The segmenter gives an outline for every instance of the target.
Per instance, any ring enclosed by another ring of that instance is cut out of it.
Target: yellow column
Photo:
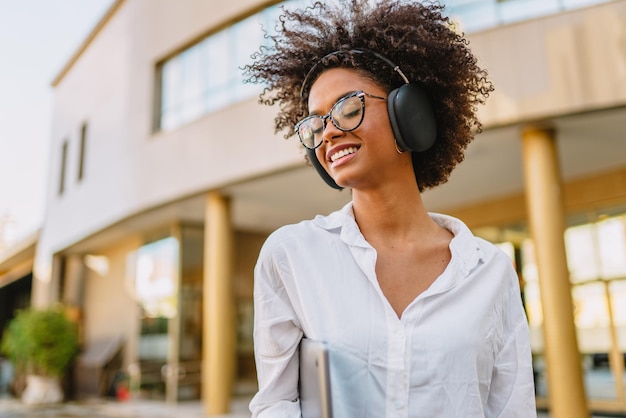
[[[548,376],[550,411],[551,418],[589,418],[582,376],[581,358],[578,350],[568,269],[567,265],[564,240],[565,220],[560,172],[554,132],[550,129],[528,128],[523,131],[522,138],[527,201],[530,225],[535,247],[544,320],[544,351]]]
[[[210,192],[206,199],[204,266],[203,308],[203,361],[202,365],[203,385],[203,399],[205,410],[208,415],[221,415],[229,412],[235,370],[236,334],[234,316],[234,295],[232,283],[233,235],[231,224],[229,200],[216,192]]]
[[[84,344],[84,332],[82,319],[83,313],[83,293],[85,269],[85,265],[82,256],[78,255],[68,255],[65,261],[65,280],[63,292],[61,296],[61,302],[63,303],[65,312],[69,319],[77,325],[80,343]]]

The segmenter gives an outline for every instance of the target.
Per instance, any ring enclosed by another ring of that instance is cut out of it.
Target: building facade
[[[53,82],[54,98],[51,156],[46,215],[33,256],[32,305],[43,306],[60,301],[71,309],[80,325],[83,350],[77,372],[80,377],[117,355],[137,394],[171,401],[204,398],[209,414],[226,410],[231,394],[254,392],[255,375],[252,345],[252,291],[254,262],[264,240],[276,227],[336,210],[350,199],[349,191],[330,190],[304,162],[304,154],[297,140],[286,141],[273,130],[274,110],[257,104],[258,86],[243,85],[239,68],[264,41],[261,26],[271,29],[280,10],[276,1],[158,0],[117,0]],[[577,393],[578,387],[561,387],[559,370],[581,363],[582,396],[593,411],[626,412],[624,357],[626,350],[626,29],[626,1],[448,1],[456,26],[467,31],[470,45],[497,88],[479,114],[484,126],[448,183],[423,195],[428,209],[460,217],[478,234],[508,250],[519,273],[531,328],[539,405],[562,411],[560,393]],[[0,282],[15,271],[15,257],[0,258]],[[105,370],[98,382],[81,386],[95,392],[112,383],[112,370]],[[304,4],[291,0],[287,8]]]

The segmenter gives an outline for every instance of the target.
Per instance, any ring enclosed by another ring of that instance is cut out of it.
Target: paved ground
[[[205,418],[204,411],[200,402],[186,402],[175,405],[169,405],[161,401],[133,401],[121,402],[110,400],[99,399],[77,402],[69,402],[57,405],[45,406],[27,406],[14,399],[2,398],[0,402],[0,418],[76,418],[80,417],[101,418]],[[231,407],[231,413],[218,416],[224,418],[251,418],[248,409],[249,398],[235,399]]]
[[[57,405],[43,407],[26,406],[13,398],[0,398],[0,418],[82,418],[86,417],[93,418],[206,418],[201,402],[184,402],[177,405],[169,405],[161,401],[132,400],[125,402],[120,402],[112,400],[99,399],[77,402],[69,402]],[[218,416],[222,418],[251,418],[248,409],[249,397],[242,397],[234,400],[229,414]],[[550,418],[549,414],[545,412],[538,412],[538,418]],[[597,416],[593,418],[603,418]]]

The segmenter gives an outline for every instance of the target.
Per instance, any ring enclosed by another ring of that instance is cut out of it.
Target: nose
[[[328,115],[324,120],[324,128],[322,136],[323,142],[327,143],[343,134],[343,131],[338,128],[337,127],[331,117]]]

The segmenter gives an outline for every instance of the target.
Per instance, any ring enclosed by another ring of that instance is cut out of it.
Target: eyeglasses
[[[349,132],[358,128],[363,121],[365,109],[365,96],[377,99],[386,100],[386,98],[373,95],[360,91],[349,94],[341,98],[333,105],[328,114],[322,116],[318,115],[311,115],[298,122],[295,126],[295,130],[302,144],[309,149],[315,149],[320,146],[323,141],[323,133],[329,118],[336,128],[344,132]]]

